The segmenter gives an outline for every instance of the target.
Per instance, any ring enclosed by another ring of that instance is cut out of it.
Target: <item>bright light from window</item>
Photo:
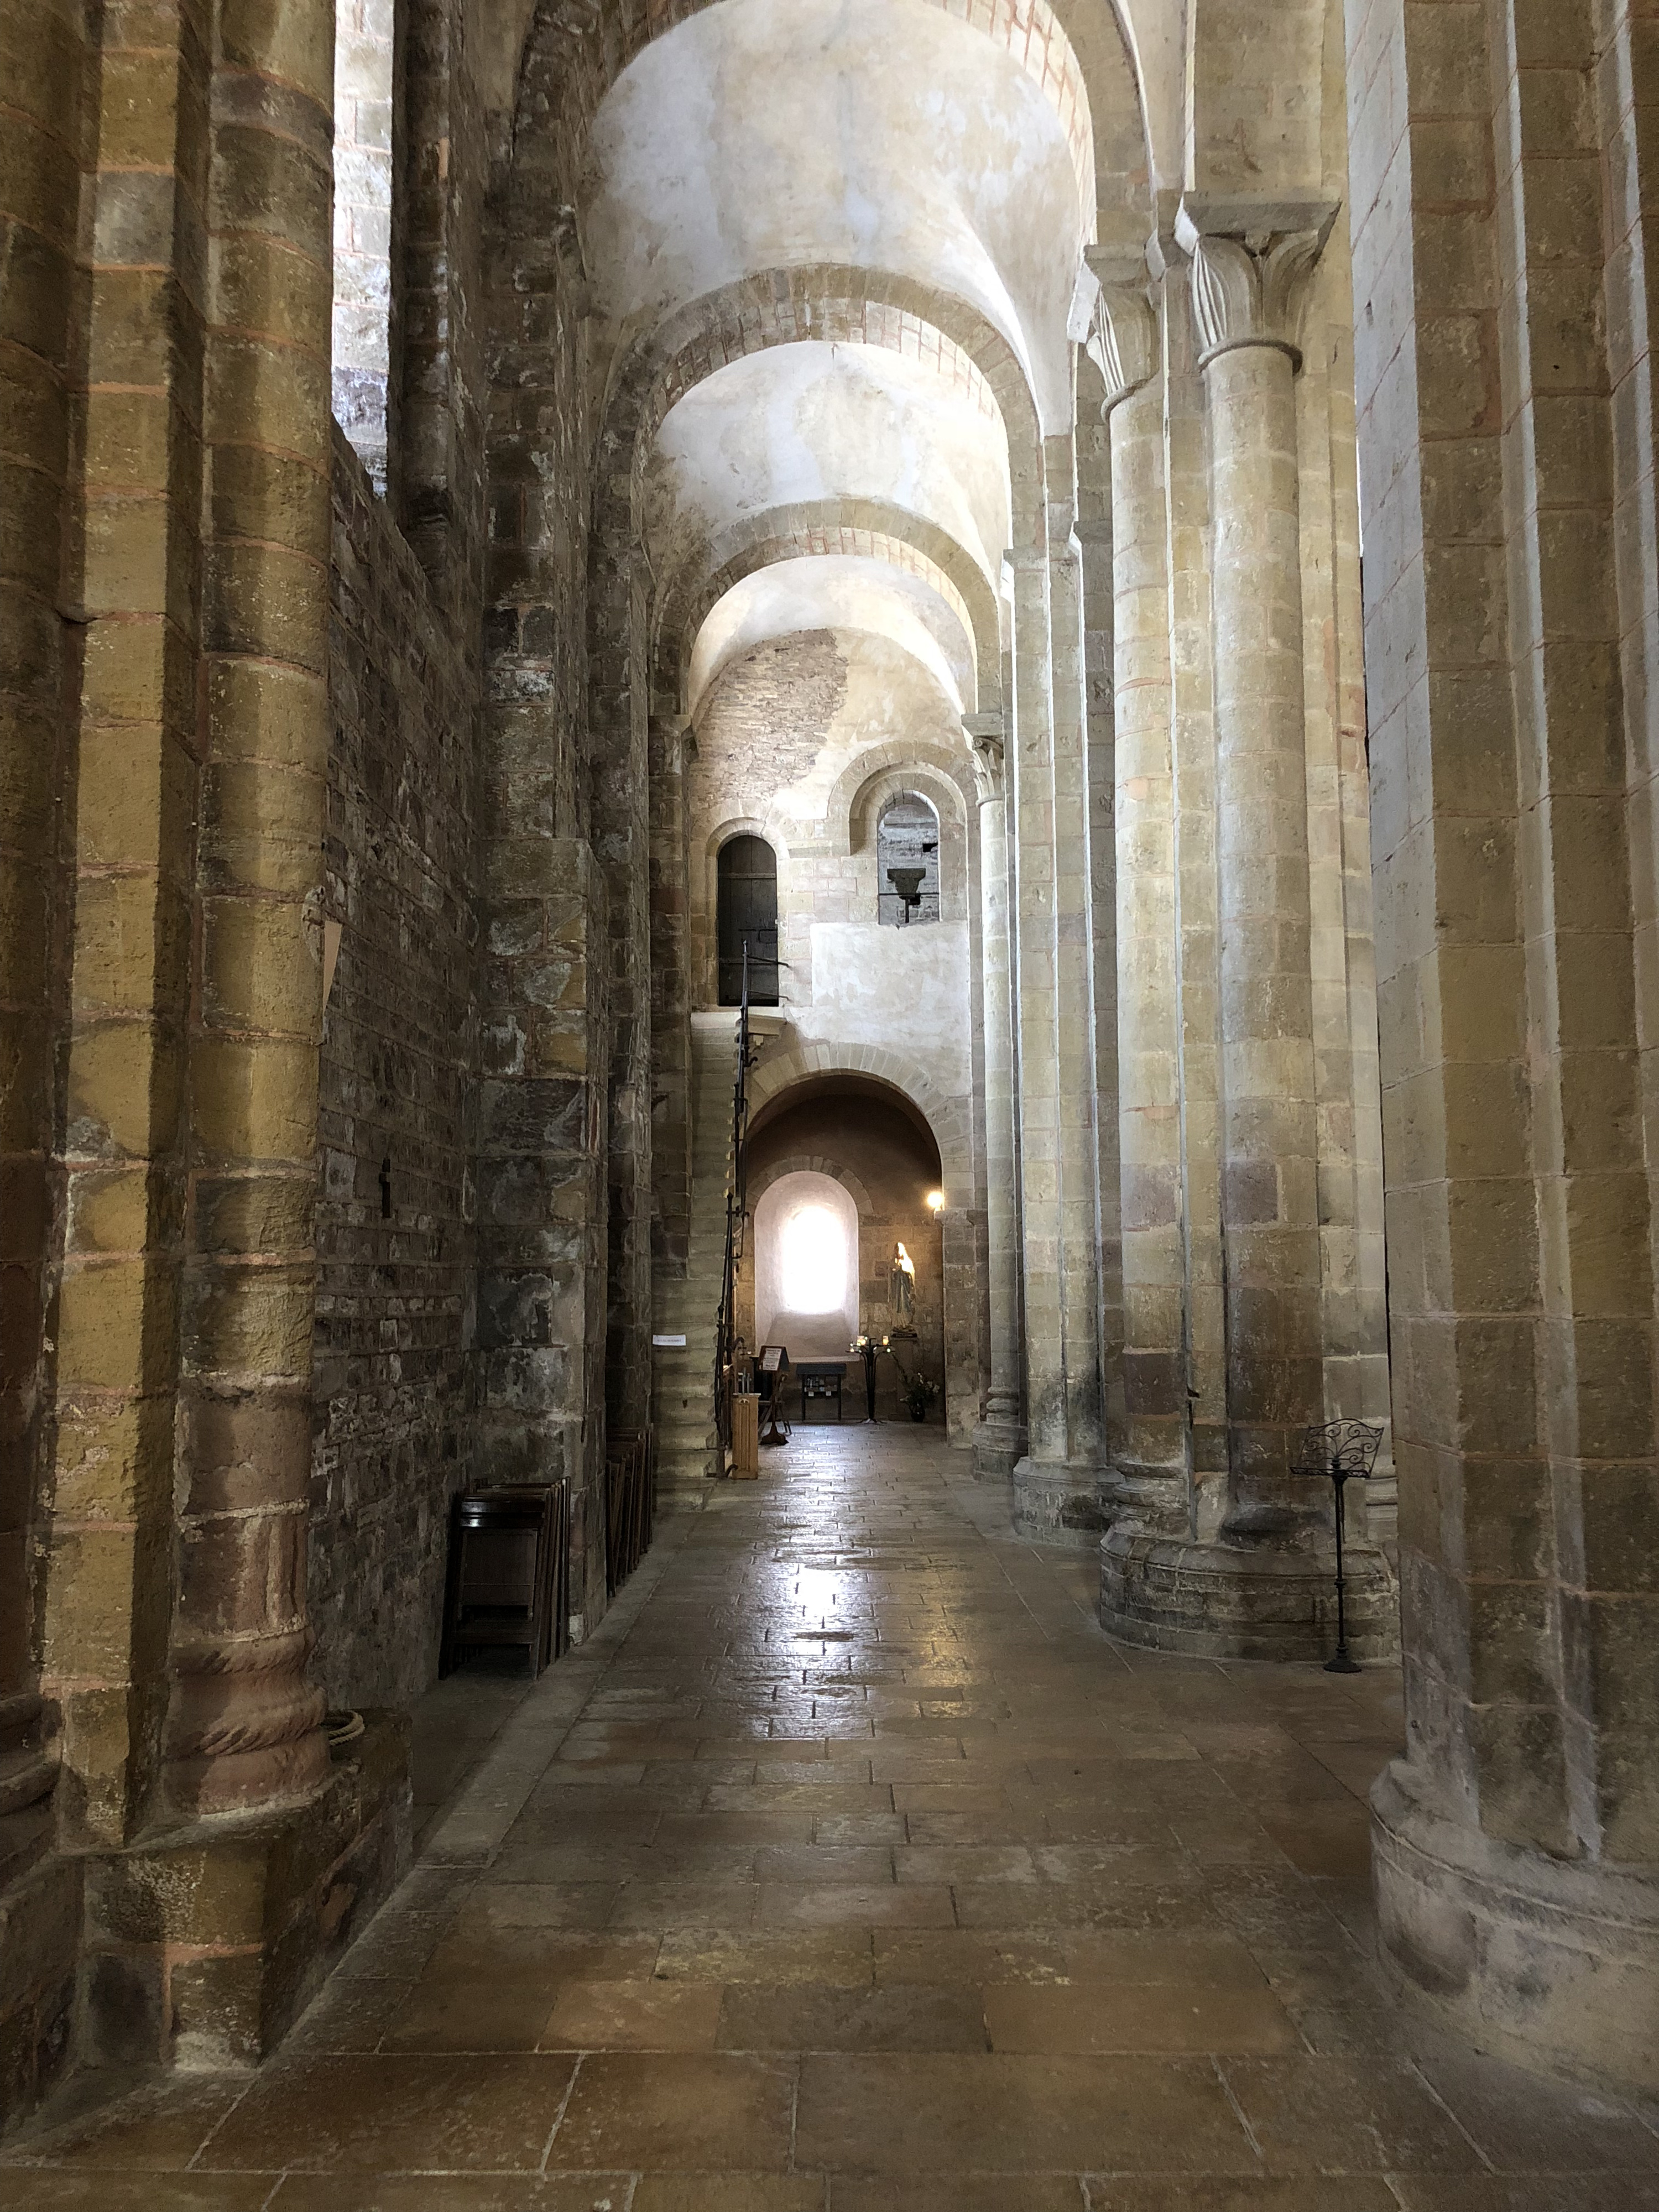
[[[790,1217],[784,1228],[781,1239],[782,1305],[786,1310],[803,1316],[834,1312],[843,1305],[847,1286],[847,1243],[844,1227],[835,1213],[823,1206],[808,1206]]]

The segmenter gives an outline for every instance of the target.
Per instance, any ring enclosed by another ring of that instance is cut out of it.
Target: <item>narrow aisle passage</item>
[[[1659,2141],[1633,2109],[1407,2040],[1368,1966],[1365,1787],[1397,1740],[1397,1677],[1154,1659],[1109,1645],[1091,1616],[1092,1562],[1028,1548],[1006,1534],[1006,1507],[927,1431],[802,1431],[755,1486],[726,1485],[666,1532],[659,1580],[632,1626],[578,1652],[524,1701],[518,1728],[546,1725],[533,1761],[489,1761],[426,1839],[465,1863],[422,1862],[281,2053],[254,2081],[177,2082],[15,2146],[0,2166],[0,2206],[207,2212],[1542,2212],[1571,2203],[1614,2212],[1659,2206]]]

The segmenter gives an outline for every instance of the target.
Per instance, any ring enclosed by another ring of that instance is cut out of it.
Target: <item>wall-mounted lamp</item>
[[[945,1196],[943,1191],[935,1189],[927,1194],[926,1203],[936,1217],[944,1207],[945,1203]]]

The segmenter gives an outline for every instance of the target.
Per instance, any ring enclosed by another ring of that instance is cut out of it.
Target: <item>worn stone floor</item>
[[[482,1682],[471,1737],[465,1680],[447,1684],[424,1723],[429,1764],[465,1778],[424,1823],[418,1867],[278,2055],[255,2076],[134,2086],[112,2104],[52,2117],[0,2160],[0,2212],[1654,2212],[1659,2206],[1659,2116],[1428,2043],[1392,2012],[1368,1965],[1365,1787],[1399,1738],[1398,1678],[1152,1658],[1108,1644],[1093,1618],[1091,1563],[1025,1547],[1007,1534],[1006,1509],[930,1431],[801,1431],[756,1486],[720,1486],[702,1512],[676,1515],[598,1636],[525,1694]]]

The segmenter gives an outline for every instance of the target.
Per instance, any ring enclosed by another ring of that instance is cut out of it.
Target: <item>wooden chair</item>
[[[440,1674],[450,1673],[463,1653],[481,1648],[521,1648],[529,1654],[532,1680],[565,1648],[568,1605],[568,1482],[461,1492],[453,1504]]]
[[[606,1461],[607,1548],[607,1582],[611,1595],[634,1571],[651,1541],[654,1518],[655,1459],[653,1431],[648,1428],[641,1431],[615,1431],[607,1440]]]

